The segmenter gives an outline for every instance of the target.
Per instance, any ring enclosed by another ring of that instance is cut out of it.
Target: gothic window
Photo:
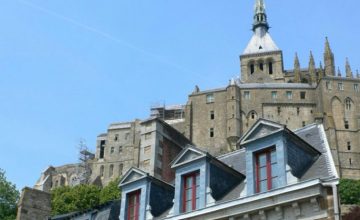
[[[112,177],[113,175],[114,166],[112,163],[109,168],[109,177]]]
[[[256,192],[258,193],[267,191],[273,189],[277,187],[277,178],[278,178],[276,174],[277,167],[277,163],[276,152],[275,148],[271,148],[264,151],[255,154],[255,180],[256,186],[255,184]]]
[[[272,62],[269,62],[268,65],[268,70],[270,75],[273,74],[273,66]]]
[[[338,83],[338,90],[343,91],[344,90],[344,86],[343,83]]]
[[[214,128],[210,128],[209,132],[209,136],[212,137],[214,137]]]
[[[103,177],[104,175],[104,167],[102,164],[100,167],[100,176]]]
[[[215,116],[214,111],[210,111],[210,120],[214,120],[215,118]]]
[[[254,64],[250,64],[250,72],[252,75],[255,71],[255,69]]]
[[[256,117],[256,116],[255,112],[251,112],[251,119],[255,119]]]
[[[305,99],[306,97],[306,92],[300,92],[300,99]]]
[[[130,220],[139,220],[139,215],[140,199],[141,191],[139,190],[136,191],[131,193],[130,192],[127,196],[127,218],[125,219]]]
[[[206,103],[213,103],[214,101],[214,94],[207,94],[206,97]]]
[[[292,98],[292,91],[287,91],[286,94],[288,100],[291,100]]]
[[[277,99],[277,91],[272,91],[271,94],[273,100],[276,99]]]
[[[350,99],[346,99],[345,104],[346,110],[351,110],[351,100]]]
[[[249,100],[250,98],[250,92],[249,91],[245,91],[244,94],[244,98],[245,100]]]
[[[187,212],[195,210],[199,207],[200,191],[199,192],[200,184],[200,176],[198,171],[193,173],[183,176],[182,198],[182,210],[183,212]]]

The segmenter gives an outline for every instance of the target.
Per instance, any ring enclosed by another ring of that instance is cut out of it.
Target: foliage
[[[19,193],[16,189],[16,186],[7,180],[5,175],[5,171],[0,168],[0,219],[5,220],[14,220],[16,217],[17,202],[19,198]]]
[[[80,185],[73,187],[66,186],[55,188],[52,192],[52,215],[56,215],[68,213],[76,211],[83,211],[97,206],[104,203],[120,198],[120,190],[118,187],[119,179],[110,182],[107,186],[102,189],[100,187],[93,185]]]
[[[360,180],[341,179],[340,182],[339,191],[342,205],[343,204],[349,204],[360,205]]]
[[[105,187],[101,190],[100,195],[100,204],[103,204],[109,201],[116,200],[120,198],[121,194],[121,192],[119,186],[120,178],[118,178],[112,181]]]
[[[345,214],[342,219],[345,220],[359,220],[360,218],[360,208],[359,206],[355,206],[357,207],[352,208],[349,213]]]

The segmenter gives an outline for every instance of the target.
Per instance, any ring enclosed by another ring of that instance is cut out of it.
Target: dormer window
[[[127,220],[139,220],[139,216],[140,198],[141,190],[138,190],[127,194]]]
[[[255,164],[256,168],[255,167],[256,191],[258,193],[265,192],[272,189],[276,188],[277,186],[276,182],[277,182],[276,166],[277,166],[276,152],[275,147],[260,152],[255,154],[255,160],[256,160]]]
[[[199,175],[199,171],[186,175],[183,176],[183,194],[182,207],[183,212],[187,212],[195,210],[199,207],[199,203],[200,195],[199,197],[200,192],[199,187],[200,189],[199,179],[200,181]]]

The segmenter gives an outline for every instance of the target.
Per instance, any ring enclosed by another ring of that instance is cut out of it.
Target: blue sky
[[[33,186],[43,169],[50,165],[56,166],[77,161],[77,145],[80,139],[85,139],[90,149],[94,150],[96,137],[100,133],[105,131],[110,122],[129,121],[138,118],[143,119],[148,116],[150,106],[155,103],[178,104],[184,103],[196,84],[203,90],[227,85],[229,78],[239,76],[239,57],[250,39],[254,0],[229,0],[225,1],[205,0],[109,0],[105,1],[79,0],[0,0],[0,128],[1,140],[0,167],[6,170],[8,179],[16,184],[19,189],[25,186]],[[336,63],[344,73],[345,58],[349,57],[354,72],[360,65],[359,41],[360,31],[360,20],[356,15],[360,7],[359,0],[303,0],[299,1],[279,0],[266,0],[270,32],[274,40],[284,53],[285,69],[292,68],[294,53],[298,53],[302,67],[308,66],[309,50],[312,50],[317,64],[322,60],[325,36],[328,36],[335,55]]]

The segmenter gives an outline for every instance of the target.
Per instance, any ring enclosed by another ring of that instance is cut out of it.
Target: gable
[[[276,132],[284,129],[284,126],[280,124],[263,119],[259,119],[249,131],[239,140],[240,144],[243,144],[252,140],[258,139],[263,137],[267,136]]]
[[[124,176],[120,182],[120,185],[122,185],[126,184],[130,182],[134,182],[135,181],[146,177],[147,175],[146,173],[140,170],[133,168],[131,168]]]
[[[188,147],[185,149],[176,157],[171,166],[172,168],[186,163],[194,160],[199,159],[206,156],[206,153],[196,148],[192,147]]]

